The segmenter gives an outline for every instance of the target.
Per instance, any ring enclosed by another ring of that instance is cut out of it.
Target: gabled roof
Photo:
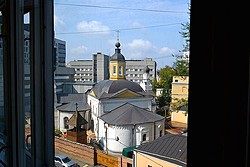
[[[68,112],[72,112],[76,111],[76,102],[77,104],[77,110],[80,111],[85,111],[90,109],[89,103],[88,105],[86,102],[82,101],[73,101],[66,104],[64,104],[62,105],[57,107],[58,110]]]
[[[88,123],[81,115],[78,111],[75,111],[75,112],[68,121],[67,124],[72,126],[77,127],[81,125],[84,125]]]
[[[82,93],[78,93],[76,94],[69,94],[65,96],[61,96],[60,98],[60,102],[63,103],[68,103],[73,101],[75,102],[82,101],[86,102],[87,101],[86,94]]]
[[[132,125],[141,124],[158,121],[165,119],[160,115],[156,114],[151,111],[144,109],[128,103],[125,103],[125,104],[113,110],[108,113],[101,116],[100,118],[105,122],[112,125]]]
[[[138,146],[134,151],[140,152],[169,162],[182,166],[186,166],[187,154],[187,135],[183,135],[179,134],[180,135],[172,134],[168,133],[163,136],[156,139],[148,143]]]

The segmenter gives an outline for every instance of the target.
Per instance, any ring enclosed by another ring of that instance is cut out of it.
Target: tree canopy
[[[189,76],[189,57],[190,37],[190,23],[188,22],[182,24],[182,31],[178,33],[184,38],[185,42],[183,46],[183,50],[179,51],[183,53],[179,55],[173,55],[174,58],[175,56],[175,61],[171,67],[167,65],[163,68],[162,68],[156,72],[159,76],[159,80],[154,80],[152,83],[153,90],[155,93],[157,88],[163,88],[163,92],[160,97],[157,98],[157,102],[159,107],[161,108],[165,106],[169,106],[167,107],[169,108],[171,101],[171,90],[172,80],[173,76]],[[178,110],[180,107],[189,105],[187,99],[181,99],[175,101],[173,109],[174,109]],[[190,17],[190,4],[189,6],[189,11],[188,13]],[[185,56],[184,52],[185,53],[187,54]]]

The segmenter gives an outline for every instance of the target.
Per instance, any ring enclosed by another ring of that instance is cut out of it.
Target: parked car
[[[74,162],[67,156],[63,154],[55,154],[55,163],[56,167],[78,167],[78,164]]]

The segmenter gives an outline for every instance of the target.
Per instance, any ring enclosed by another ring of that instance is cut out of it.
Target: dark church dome
[[[124,89],[128,89],[134,92],[141,93],[145,92],[144,91],[140,85],[134,82],[127,80],[105,80],[98,82],[92,89],[97,98],[108,97],[113,94],[118,92]]]
[[[121,49],[119,47],[121,46],[119,42],[118,41],[115,45],[116,47],[115,52],[112,56],[110,60],[120,60],[125,61],[125,59],[123,55],[121,53]]]

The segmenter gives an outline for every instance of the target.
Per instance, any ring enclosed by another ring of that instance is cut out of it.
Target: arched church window
[[[145,134],[143,134],[143,138],[142,141],[146,141],[146,139],[147,135]]]
[[[69,125],[67,124],[69,119],[67,118],[69,117],[64,117],[64,128],[67,129],[69,128]]]

